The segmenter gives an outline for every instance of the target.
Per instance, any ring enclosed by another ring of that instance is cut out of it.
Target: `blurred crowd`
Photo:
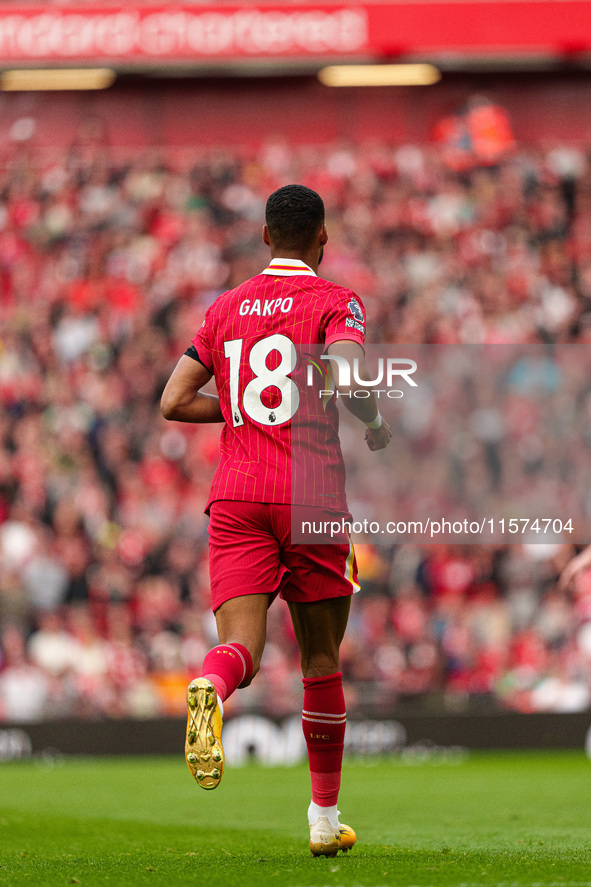
[[[393,382],[396,400],[383,396],[388,384],[381,383],[380,410],[392,427],[392,443],[384,453],[374,454],[359,448],[356,424],[345,414],[341,423],[341,437],[348,471],[349,505],[356,520],[374,521],[378,530],[394,523],[400,541],[414,538],[424,542],[556,542],[585,543],[591,536],[591,349],[569,345],[425,346],[367,347],[370,376],[375,379],[376,365],[393,357],[416,361],[416,387],[412,388],[399,379]]]
[[[260,240],[265,199],[275,188],[296,180],[320,191],[326,203],[329,239],[321,274],[355,290],[365,302],[371,343],[589,343],[591,339],[591,164],[584,150],[559,145],[524,149],[511,145],[492,161],[453,164],[443,143],[404,146],[339,144],[295,148],[278,139],[251,150],[196,151],[182,163],[153,150],[124,159],[92,141],[52,156],[23,146],[0,164],[0,720],[25,721],[75,714],[92,717],[182,713],[187,677],[196,674],[216,632],[209,606],[206,497],[218,454],[219,427],[193,427],[164,422],[158,403],[164,383],[217,295],[263,269],[269,255]],[[478,699],[519,710],[579,710],[591,706],[591,577],[584,572],[570,588],[557,590],[556,578],[574,550],[568,545],[425,546],[409,544],[378,548],[367,542],[358,548],[362,593],[354,602],[351,625],[342,653],[350,709],[434,700],[454,708]],[[232,699],[229,709],[258,708],[279,715],[297,711],[301,697],[297,650],[284,605],[278,601],[269,612],[269,641],[258,680]]]

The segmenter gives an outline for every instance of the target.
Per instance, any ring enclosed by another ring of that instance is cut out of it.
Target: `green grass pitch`
[[[476,754],[457,763],[431,762],[411,766],[397,759],[346,763],[340,802],[343,820],[357,829],[358,844],[346,857],[312,859],[307,848],[308,771],[303,767],[272,769],[256,766],[226,770],[221,786],[214,792],[201,791],[192,780],[182,758],[74,759],[55,765],[28,763],[0,764],[0,886],[42,885],[202,885],[206,887],[368,887],[391,885],[410,887],[470,887],[497,885],[504,887],[580,887],[591,884],[591,763],[581,753]]]

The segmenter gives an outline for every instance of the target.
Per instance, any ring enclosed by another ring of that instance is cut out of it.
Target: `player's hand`
[[[392,436],[390,425],[384,419],[379,429],[366,429],[365,435],[365,439],[370,450],[374,451],[385,448],[391,440]]]
[[[558,582],[558,586],[561,591],[565,591],[579,574],[591,566],[591,546],[588,546],[568,563],[559,578]]]

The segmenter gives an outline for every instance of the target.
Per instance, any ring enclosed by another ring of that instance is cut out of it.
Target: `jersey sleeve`
[[[197,353],[189,355],[201,362],[209,372],[213,375],[213,356],[210,342],[212,318],[210,308],[206,313],[204,321],[196,334],[190,342]]]
[[[365,309],[361,300],[355,293],[349,290],[342,290],[328,312],[324,329],[326,346],[338,340],[352,340],[364,346],[366,334],[366,318]]]

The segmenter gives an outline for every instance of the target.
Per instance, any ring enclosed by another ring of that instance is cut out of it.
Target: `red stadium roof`
[[[150,66],[156,63],[199,67],[208,64],[278,61],[289,64],[329,59],[377,59],[415,57],[453,60],[468,57],[583,57],[591,51],[591,2],[587,0],[422,0],[418,2],[225,5],[156,5],[150,4],[117,6],[86,4],[62,6],[13,5],[0,7],[0,67],[17,62],[31,64],[105,61],[120,66]]]

